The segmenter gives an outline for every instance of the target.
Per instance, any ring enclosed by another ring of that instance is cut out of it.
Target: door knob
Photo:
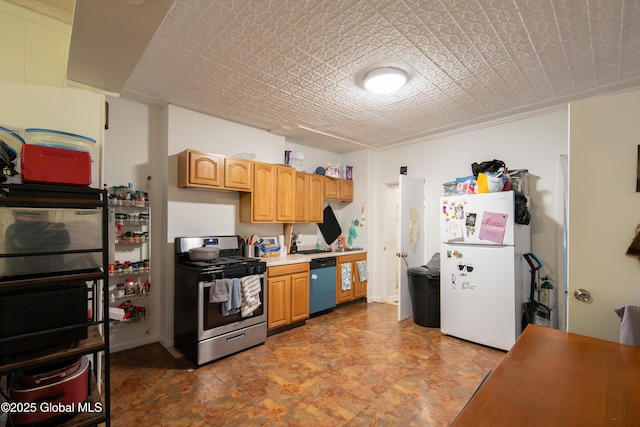
[[[591,297],[590,292],[584,289],[577,289],[574,293],[574,297],[577,299],[582,302],[587,303],[591,301]]]

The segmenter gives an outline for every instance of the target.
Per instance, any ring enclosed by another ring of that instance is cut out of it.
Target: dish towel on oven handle
[[[344,292],[351,289],[352,279],[352,274],[351,263],[344,263],[342,264],[341,265],[341,288]]]
[[[240,312],[240,308],[242,303],[242,299],[240,285],[240,279],[234,278],[231,281],[230,296],[229,300],[221,304],[221,314],[224,316]]]
[[[240,312],[242,317],[250,317],[256,309],[261,305],[260,297],[261,285],[260,277],[257,275],[252,275],[250,276],[246,276],[240,279],[240,286],[242,294],[242,302]]]
[[[231,285],[231,279],[218,279],[213,281],[211,287],[210,286],[209,301],[211,303],[218,303],[225,302],[229,301],[230,297]]]

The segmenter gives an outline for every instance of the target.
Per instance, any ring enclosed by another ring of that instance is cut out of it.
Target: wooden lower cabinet
[[[271,267],[267,268],[267,328],[272,329],[282,327],[309,318],[309,263],[300,263]]]
[[[360,280],[357,264],[358,261],[366,261],[367,256],[366,253],[359,253],[350,255],[340,256],[337,258],[336,297],[336,304],[340,304],[361,298],[366,298],[367,294],[367,281]],[[350,265],[351,271],[351,289],[342,290],[342,265],[346,265]]]

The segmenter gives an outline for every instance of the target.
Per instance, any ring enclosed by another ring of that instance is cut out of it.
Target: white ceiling
[[[72,80],[118,93],[124,98],[155,105],[172,104],[285,135],[290,141],[344,153],[365,146],[377,149],[470,124],[534,110],[593,95],[640,87],[640,0],[190,0],[160,1],[148,0],[136,6],[134,0],[77,0],[69,67],[90,61],[87,55],[74,51],[73,38],[82,38],[87,47],[105,37],[124,53],[135,45],[135,32],[127,33],[127,37],[116,37],[116,33],[142,21],[131,10],[163,3],[167,13],[130,72],[117,88],[104,87],[105,76],[117,74],[118,61],[111,60],[87,75],[67,76]],[[392,95],[375,95],[363,90],[362,79],[369,70],[381,66],[393,66],[407,71],[410,82]],[[118,10],[108,15],[99,12],[78,14],[79,9],[98,9],[96,2]],[[97,31],[98,26],[109,28],[110,37]]]

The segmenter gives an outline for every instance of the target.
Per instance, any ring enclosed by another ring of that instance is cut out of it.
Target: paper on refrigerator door
[[[486,240],[500,244],[504,243],[503,242],[507,224],[508,214],[489,212],[488,211],[483,214],[479,235],[480,240]]]
[[[444,242],[459,242],[464,240],[463,231],[464,233],[464,203],[454,198],[449,199],[442,199],[441,204],[442,204],[441,213],[441,222],[443,234],[442,237]]]

